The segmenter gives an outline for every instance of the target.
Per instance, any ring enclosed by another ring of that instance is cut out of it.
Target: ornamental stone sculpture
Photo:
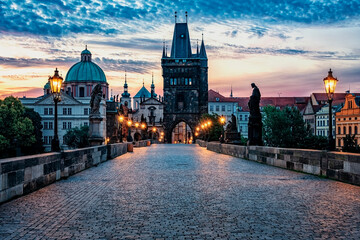
[[[91,94],[91,98],[90,105],[91,109],[89,119],[90,124],[89,125],[89,141],[91,146],[101,145],[104,142],[105,138],[104,128],[102,123],[103,119],[101,116],[100,111],[100,106],[102,98],[102,88],[100,84],[97,84],[94,88]]]

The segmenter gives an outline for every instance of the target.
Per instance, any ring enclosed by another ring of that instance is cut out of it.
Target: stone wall
[[[201,140],[197,140],[197,142],[200,146],[205,147],[209,150],[212,151],[259,162],[266,164],[288,169],[325,177],[357,185],[360,185],[360,154],[356,154],[339,152],[331,152],[318,150],[302,149],[293,149],[257,146],[244,146],[225,144],[221,144],[217,142],[212,142],[206,143]]]
[[[66,178],[83,170],[99,164],[109,159],[114,158],[127,152],[127,143],[119,143],[115,144],[104,145],[80,149],[69,150],[59,153],[50,153],[35,155],[4,159],[0,159],[0,203],[7,201],[15,197],[23,195],[34,191],[63,178]]]

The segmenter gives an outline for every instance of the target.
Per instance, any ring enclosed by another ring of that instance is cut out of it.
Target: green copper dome
[[[67,73],[65,80],[65,82],[106,82],[106,78],[104,73],[102,69],[96,64],[91,61],[91,54],[89,50],[86,49],[82,51],[81,56],[81,61],[72,66]]]

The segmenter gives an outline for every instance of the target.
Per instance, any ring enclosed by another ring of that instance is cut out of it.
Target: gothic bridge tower
[[[194,135],[196,126],[199,122],[201,115],[208,112],[208,61],[203,38],[201,43],[200,52],[198,46],[195,54],[192,53],[191,44],[188,27],[187,18],[186,13],[186,23],[176,23],[176,12],[175,15],[175,25],[170,55],[169,57],[164,44],[163,49],[163,53],[161,61],[164,91],[164,101],[165,105],[164,112],[164,127],[167,141],[171,144],[173,135],[172,133],[175,127],[181,122],[185,122],[190,128],[188,133]]]

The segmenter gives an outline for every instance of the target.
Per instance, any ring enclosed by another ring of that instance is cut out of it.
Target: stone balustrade
[[[208,150],[241,158],[279,167],[325,177],[357,185],[360,185],[360,154],[347,153],[343,152],[332,152],[319,150],[301,149],[294,149],[258,146],[245,146],[226,144],[222,144],[218,142],[206,142],[198,139],[197,142],[201,147],[206,147]]]
[[[114,144],[110,144],[71,150],[67,150],[57,153],[49,153],[12,158],[0,159],[0,203],[4,202],[16,197],[24,195],[39,189],[63,178],[66,178],[79,172],[108,160],[127,153],[127,145],[133,143],[118,143]],[[148,146],[147,141],[142,141],[145,143],[140,143],[139,146]]]

